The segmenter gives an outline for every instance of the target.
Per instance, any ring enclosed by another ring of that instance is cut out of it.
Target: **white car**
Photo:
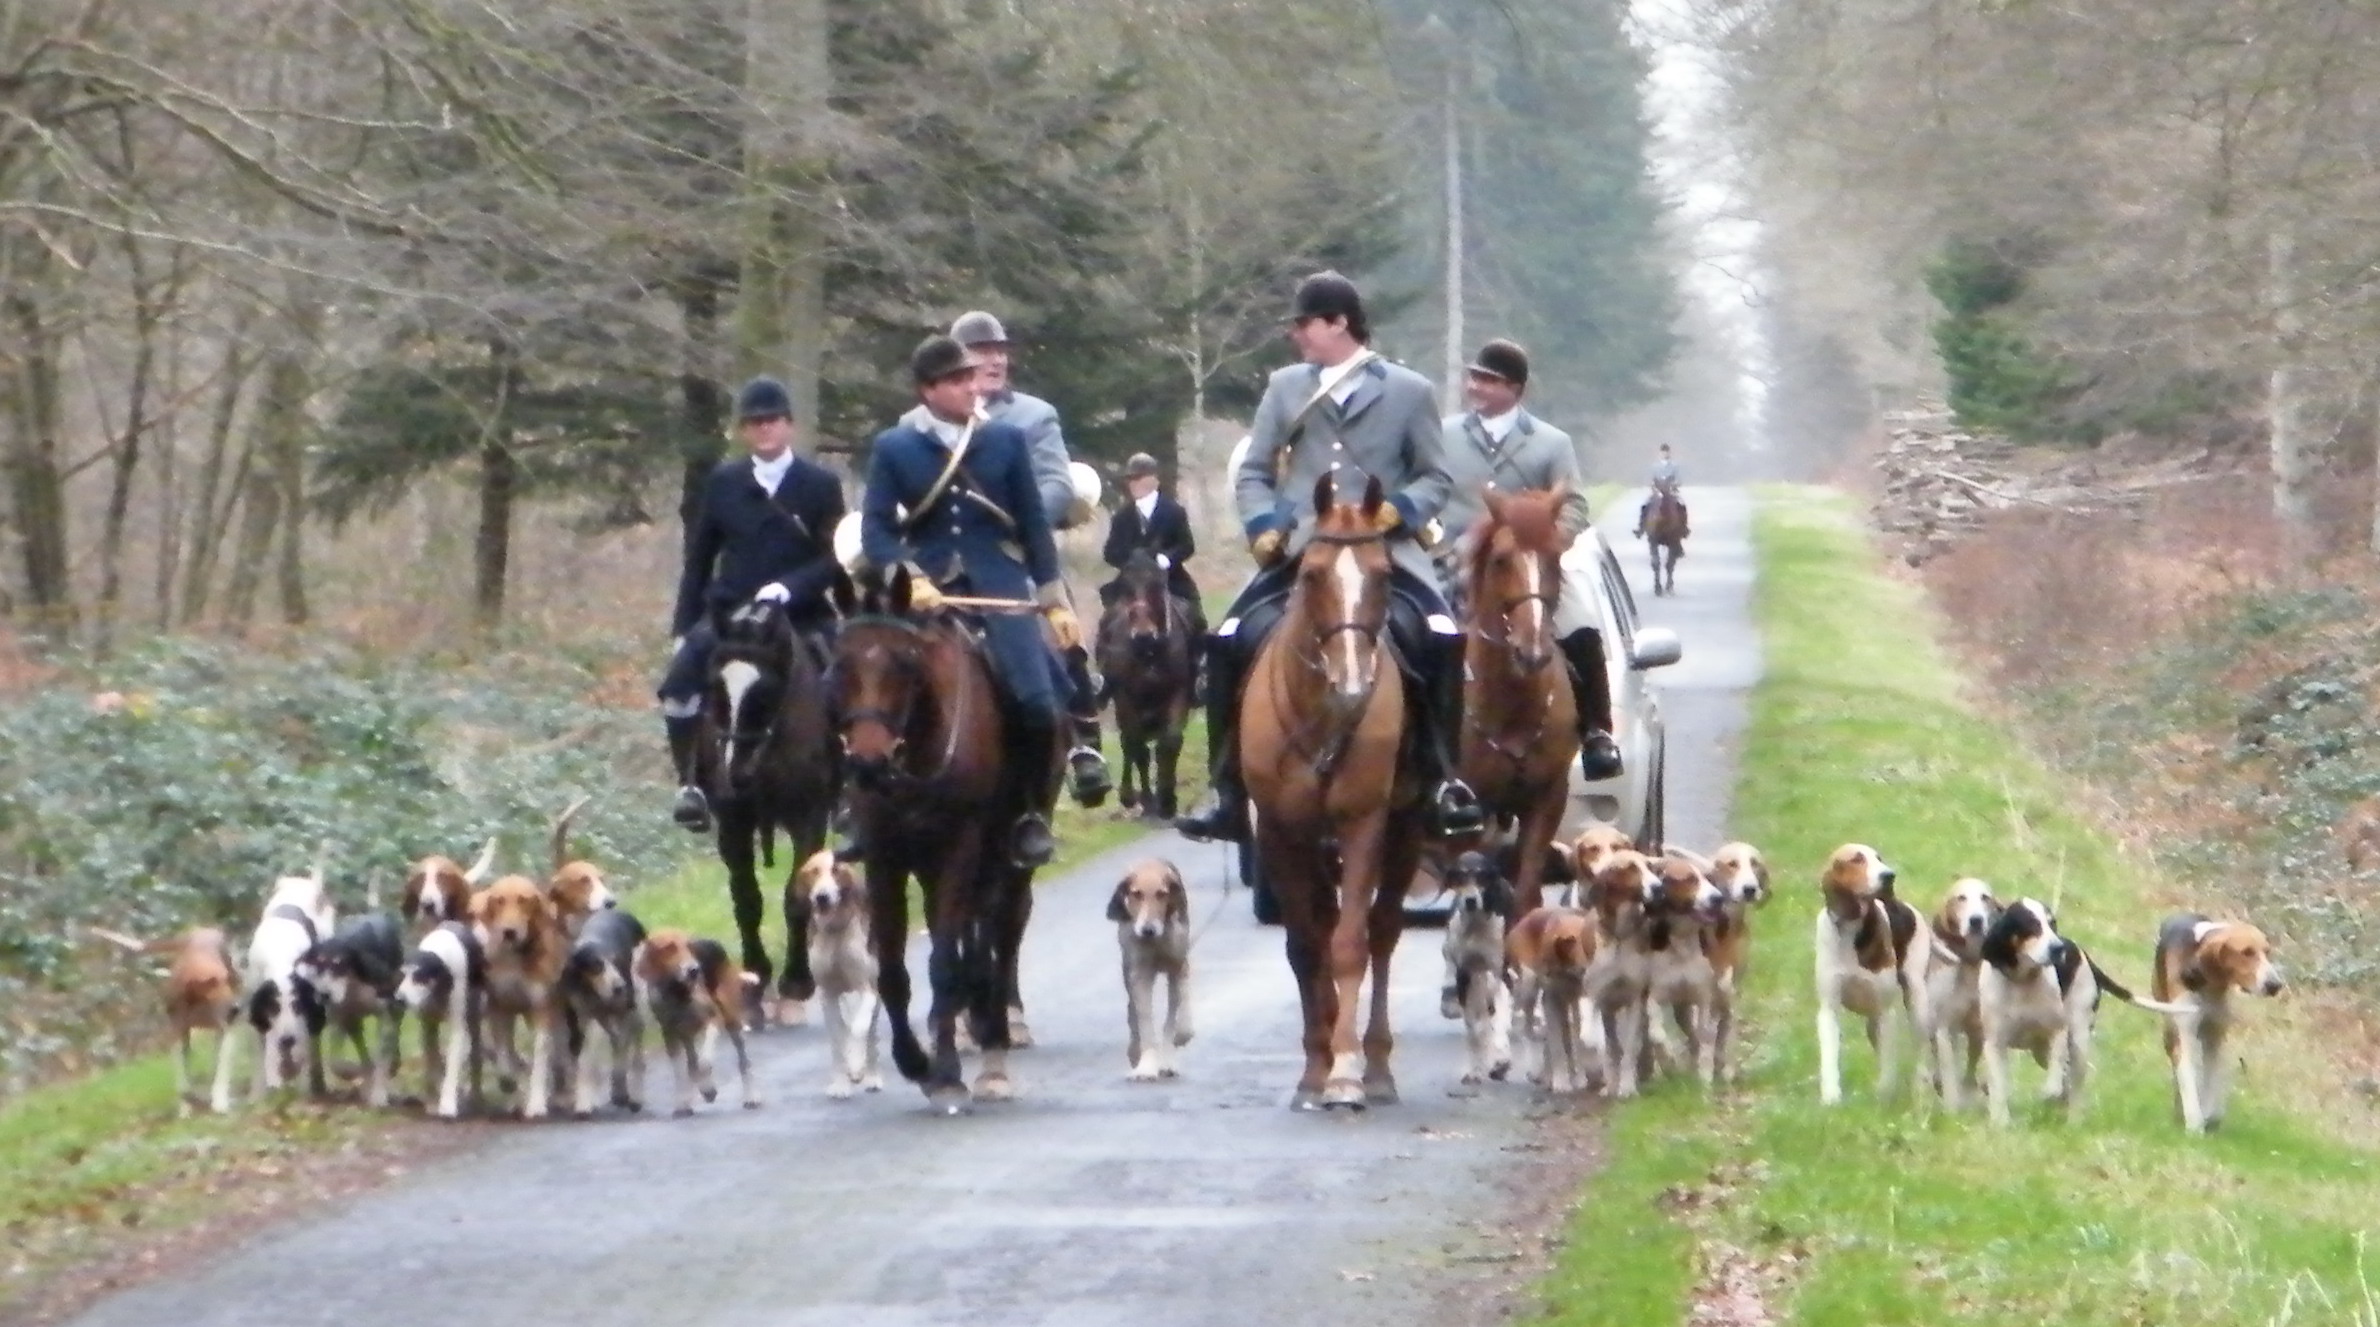
[[[1648,671],[1680,662],[1682,643],[1672,629],[1642,625],[1624,572],[1599,529],[1590,526],[1563,556],[1567,585],[1584,584],[1593,588],[1613,700],[1613,733],[1622,751],[1623,771],[1616,777],[1589,782],[1574,760],[1570,769],[1573,822],[1585,816],[1623,827],[1643,845],[1659,845],[1665,837],[1665,729],[1657,695],[1650,683]],[[1239,854],[1242,875],[1251,887],[1256,919],[1269,925],[1279,922],[1277,906],[1265,885],[1252,848],[1243,845]],[[1407,911],[1425,918],[1444,910],[1427,867]]]

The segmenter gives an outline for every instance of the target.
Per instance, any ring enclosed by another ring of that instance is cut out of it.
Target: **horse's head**
[[[713,739],[720,744],[719,770],[728,793],[739,792],[749,786],[753,772],[779,730],[793,683],[795,644],[793,628],[781,604],[753,602],[737,610],[723,622],[711,662],[705,701]]]
[[[1553,622],[1562,582],[1560,559],[1564,550],[1558,515],[1570,492],[1565,483],[1552,490],[1503,493],[1491,488],[1485,492],[1486,520],[1474,530],[1467,578],[1467,606],[1483,637],[1506,648],[1522,671],[1535,673],[1554,657]]]
[[[885,583],[861,593],[846,576],[838,576],[829,598],[843,618],[828,681],[829,703],[846,769],[860,788],[876,791],[890,783],[912,736],[932,720],[928,655],[929,643],[924,630],[910,615],[911,572],[899,567]]]
[[[1381,635],[1388,618],[1391,557],[1377,520],[1385,499],[1377,478],[1368,480],[1360,503],[1337,503],[1330,474],[1319,477],[1314,493],[1315,533],[1300,557],[1295,594],[1302,604],[1302,618],[1334,706],[1358,711],[1367,704],[1376,686],[1381,665]]]
[[[1154,662],[1162,657],[1167,641],[1170,621],[1170,588],[1166,571],[1158,566],[1154,552],[1142,547],[1133,553],[1118,576],[1118,606],[1122,614],[1126,636],[1133,654],[1144,662]]]

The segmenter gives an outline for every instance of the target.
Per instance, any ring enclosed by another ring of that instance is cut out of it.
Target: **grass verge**
[[[1981,874],[2005,897],[2031,895],[2056,902],[2063,926],[2121,979],[2141,985],[2156,919],[2179,904],[2075,808],[2076,791],[2047,772],[2008,731],[1967,704],[1916,589],[1883,576],[1846,503],[1813,490],[1768,490],[1754,529],[1767,673],[1754,694],[1734,829],[1767,851],[1778,890],[1758,929],[1745,1083],[1713,1104],[1675,1080],[1609,1117],[1608,1168],[1591,1183],[1564,1252],[1546,1281],[1542,1321],[1570,1327],[1687,1322],[1849,1324],[2225,1323],[2380,1322],[2364,1258],[2365,1233],[2380,1205],[2380,1172],[2358,1136],[2369,1110],[2346,1102],[2311,1022],[2284,1007],[2253,1009],[2241,1040],[2248,1062],[2223,1133],[2191,1140],[2173,1122],[2156,1018],[2110,1001],[2102,1007],[2087,1114],[2072,1125],[2032,1101],[2040,1071],[2020,1061],[2018,1122],[2008,1133],[1918,1102],[1875,1100],[1873,1060],[1853,1036],[1842,1107],[1817,1105],[1810,938],[1819,866],[1843,840],[1872,842],[1900,869],[1903,895],[1929,910],[1956,875]]]

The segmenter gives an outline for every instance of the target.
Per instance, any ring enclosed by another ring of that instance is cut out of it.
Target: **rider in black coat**
[[[840,480],[824,467],[792,453],[794,430],[789,395],[778,381],[763,376],[744,385],[737,398],[737,429],[750,454],[721,462],[705,482],[699,514],[687,532],[687,552],[672,621],[673,655],[658,693],[680,786],[673,814],[679,825],[706,833],[712,824],[707,800],[697,783],[695,747],[718,615],[759,599],[781,603],[796,628],[814,628],[832,620],[826,594],[837,569],[832,537],[847,508]]]

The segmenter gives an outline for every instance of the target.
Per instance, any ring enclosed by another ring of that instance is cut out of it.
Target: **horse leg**
[[[1321,866],[1315,848],[1294,844],[1275,831],[1271,822],[1260,819],[1257,827],[1259,859],[1280,903],[1287,959],[1299,991],[1305,1065],[1292,1099],[1294,1109],[1318,1110],[1329,1065],[1330,990],[1323,971],[1324,937],[1328,919],[1319,907],[1312,872]]]
[[[1520,818],[1518,829],[1518,867],[1514,887],[1513,919],[1524,917],[1543,904],[1544,845],[1555,839],[1568,801],[1567,776],[1576,756],[1564,762]]]
[[[892,1056],[897,1070],[909,1081],[924,1082],[929,1070],[928,1059],[915,1034],[909,1014],[912,984],[906,963],[908,925],[907,870],[886,860],[882,827],[868,826],[871,849],[864,865],[870,902],[871,940],[878,966],[877,991],[890,1026]]]
[[[1015,988],[1017,946],[1030,908],[1030,873],[1002,861],[987,861],[986,887],[970,911],[988,919],[976,928],[966,956],[972,1011],[984,1059],[973,1088],[978,1100],[1003,1101],[1014,1099],[1015,1089],[1007,1068],[1008,1051],[1020,1047],[1015,1034],[1023,1025]]]
[[[1366,1103],[1366,1088],[1358,1063],[1357,1008],[1369,962],[1372,912],[1379,887],[1388,814],[1383,810],[1366,815],[1340,830],[1339,861],[1335,891],[1339,907],[1330,931],[1328,956],[1334,996],[1329,1043],[1331,1062],[1322,1100],[1327,1108],[1361,1109]]]
[[[1420,845],[1412,835],[1390,827],[1383,851],[1384,870],[1372,902],[1369,930],[1371,997],[1363,1043],[1365,1056],[1364,1091],[1367,1102],[1394,1105],[1400,1100],[1390,1064],[1394,1041],[1391,1029],[1389,1002],[1391,963],[1403,929],[1403,903],[1407,888],[1395,882],[1410,881],[1419,867]]]
[[[1183,743],[1183,727],[1187,712],[1178,712],[1168,716],[1167,723],[1156,742],[1156,768],[1158,813],[1161,820],[1170,822],[1178,812],[1177,787],[1178,765]]]
[[[750,798],[723,799],[713,807],[717,825],[717,849],[728,875],[728,885],[741,948],[741,962],[745,971],[758,977],[757,984],[747,983],[741,1016],[746,1026],[756,1028],[765,1023],[766,1009],[760,993],[766,990],[772,967],[761,931],[764,906],[756,868],[756,838],[759,823]]]
[[[1117,708],[1117,728],[1122,757],[1119,802],[1124,809],[1148,812],[1149,792],[1146,767],[1147,743],[1137,716],[1120,703]]]
[[[786,962],[776,984],[777,1007],[774,1019],[783,1026],[800,1026],[808,1021],[807,1003],[816,995],[816,982],[809,958],[810,913],[807,900],[796,886],[799,866],[824,846],[827,826],[823,800],[806,805],[798,817],[801,823],[787,828],[793,852],[780,897],[786,937]]]
[[[961,832],[926,881],[926,910],[930,919],[929,1022],[932,1036],[931,1065],[923,1085],[929,1101],[944,1114],[960,1114],[970,1100],[955,1039],[960,1014],[969,1008],[969,975],[963,946],[966,931],[974,920],[975,880],[987,830],[980,821]]]
[[[1012,1049],[1030,1049],[1035,1043],[1025,1015],[1021,992],[1021,945],[1029,923],[1034,901],[1030,873],[1003,867],[1008,897],[1004,900],[999,951],[999,988],[1006,1001],[1006,1046]]]

